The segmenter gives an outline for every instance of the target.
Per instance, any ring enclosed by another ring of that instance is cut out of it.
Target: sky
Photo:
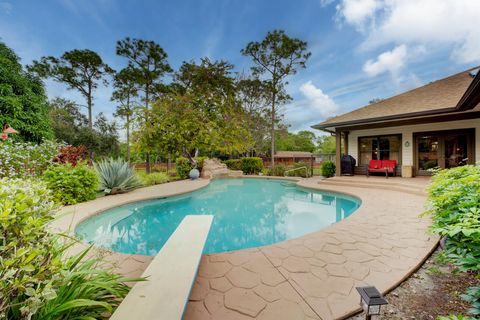
[[[248,73],[252,63],[250,59],[241,55],[240,51],[249,41],[261,41],[270,30],[283,29],[287,35],[306,41],[311,55],[306,67],[288,78],[287,92],[294,98],[292,102],[282,108],[291,131],[303,130],[330,117],[344,113],[365,105],[374,98],[386,98],[458,72],[480,65],[480,29],[477,22],[480,15],[480,0],[213,0],[41,0],[0,0],[0,40],[16,51],[25,65],[44,56],[59,56],[66,51],[74,49],[89,49],[98,52],[105,62],[118,71],[126,65],[126,60],[115,55],[116,41],[129,37],[155,41],[167,51],[169,64],[176,70],[185,61],[198,61],[202,57],[218,60],[222,59],[234,64],[236,72]],[[94,114],[102,112],[112,119],[116,106],[110,99],[112,88],[100,86],[94,95]],[[65,85],[46,80],[49,99],[58,96],[74,100],[80,104],[85,104],[84,99],[76,92],[67,90]]]

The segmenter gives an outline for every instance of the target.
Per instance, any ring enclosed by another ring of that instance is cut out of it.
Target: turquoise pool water
[[[249,179],[223,179],[212,181],[207,187],[184,195],[161,199],[138,202],[110,209],[83,222],[76,229],[76,234],[87,242],[119,252],[146,255],[155,255],[161,248],[186,215],[195,214],[213,214],[214,218],[204,251],[206,253],[214,253],[267,245],[284,240],[301,236],[328,226],[349,216],[359,207],[359,200],[344,195],[314,191],[296,187],[295,183],[281,180]]]

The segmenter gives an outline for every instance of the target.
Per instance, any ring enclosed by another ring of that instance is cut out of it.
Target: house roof
[[[372,121],[403,118],[406,116],[414,116],[427,115],[471,109],[478,104],[478,99],[473,99],[476,103],[471,107],[472,98],[468,99],[473,92],[478,96],[480,72],[477,72],[474,81],[472,75],[479,67],[476,67],[445,78],[389,98],[332,118],[313,126],[313,128],[322,129],[338,127],[355,123],[366,123]],[[467,108],[460,104],[467,100],[470,104]]]
[[[294,158],[311,157],[312,155],[313,154],[309,152],[297,151],[277,151],[275,155],[275,158]]]

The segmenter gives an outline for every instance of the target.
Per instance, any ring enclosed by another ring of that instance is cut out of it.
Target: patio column
[[[335,138],[336,136],[336,158],[335,162],[336,168],[336,176],[340,176],[341,174],[341,146],[342,132],[338,129],[336,129]]]
[[[348,148],[349,150],[348,139],[349,131],[344,131],[343,134],[343,140],[344,150],[343,154],[348,155],[349,153]]]

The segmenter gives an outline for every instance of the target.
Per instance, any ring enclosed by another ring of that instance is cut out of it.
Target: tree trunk
[[[145,116],[146,126],[148,126],[148,118],[149,100],[149,87],[150,86],[146,85],[145,90],[145,98],[146,114]],[[149,174],[150,174],[150,153],[148,152],[146,152],[145,157],[145,165],[146,173]]]
[[[92,132],[93,130],[93,126],[92,111],[93,107],[92,98],[92,86],[90,82],[88,85],[87,108],[88,108],[88,115],[89,127]]]
[[[271,125],[271,168],[273,168],[275,164],[274,160],[275,150],[275,107],[276,93],[274,92],[272,96],[272,106]]]
[[[131,154],[130,149],[130,117],[131,116],[127,115],[127,162],[130,163]]]

